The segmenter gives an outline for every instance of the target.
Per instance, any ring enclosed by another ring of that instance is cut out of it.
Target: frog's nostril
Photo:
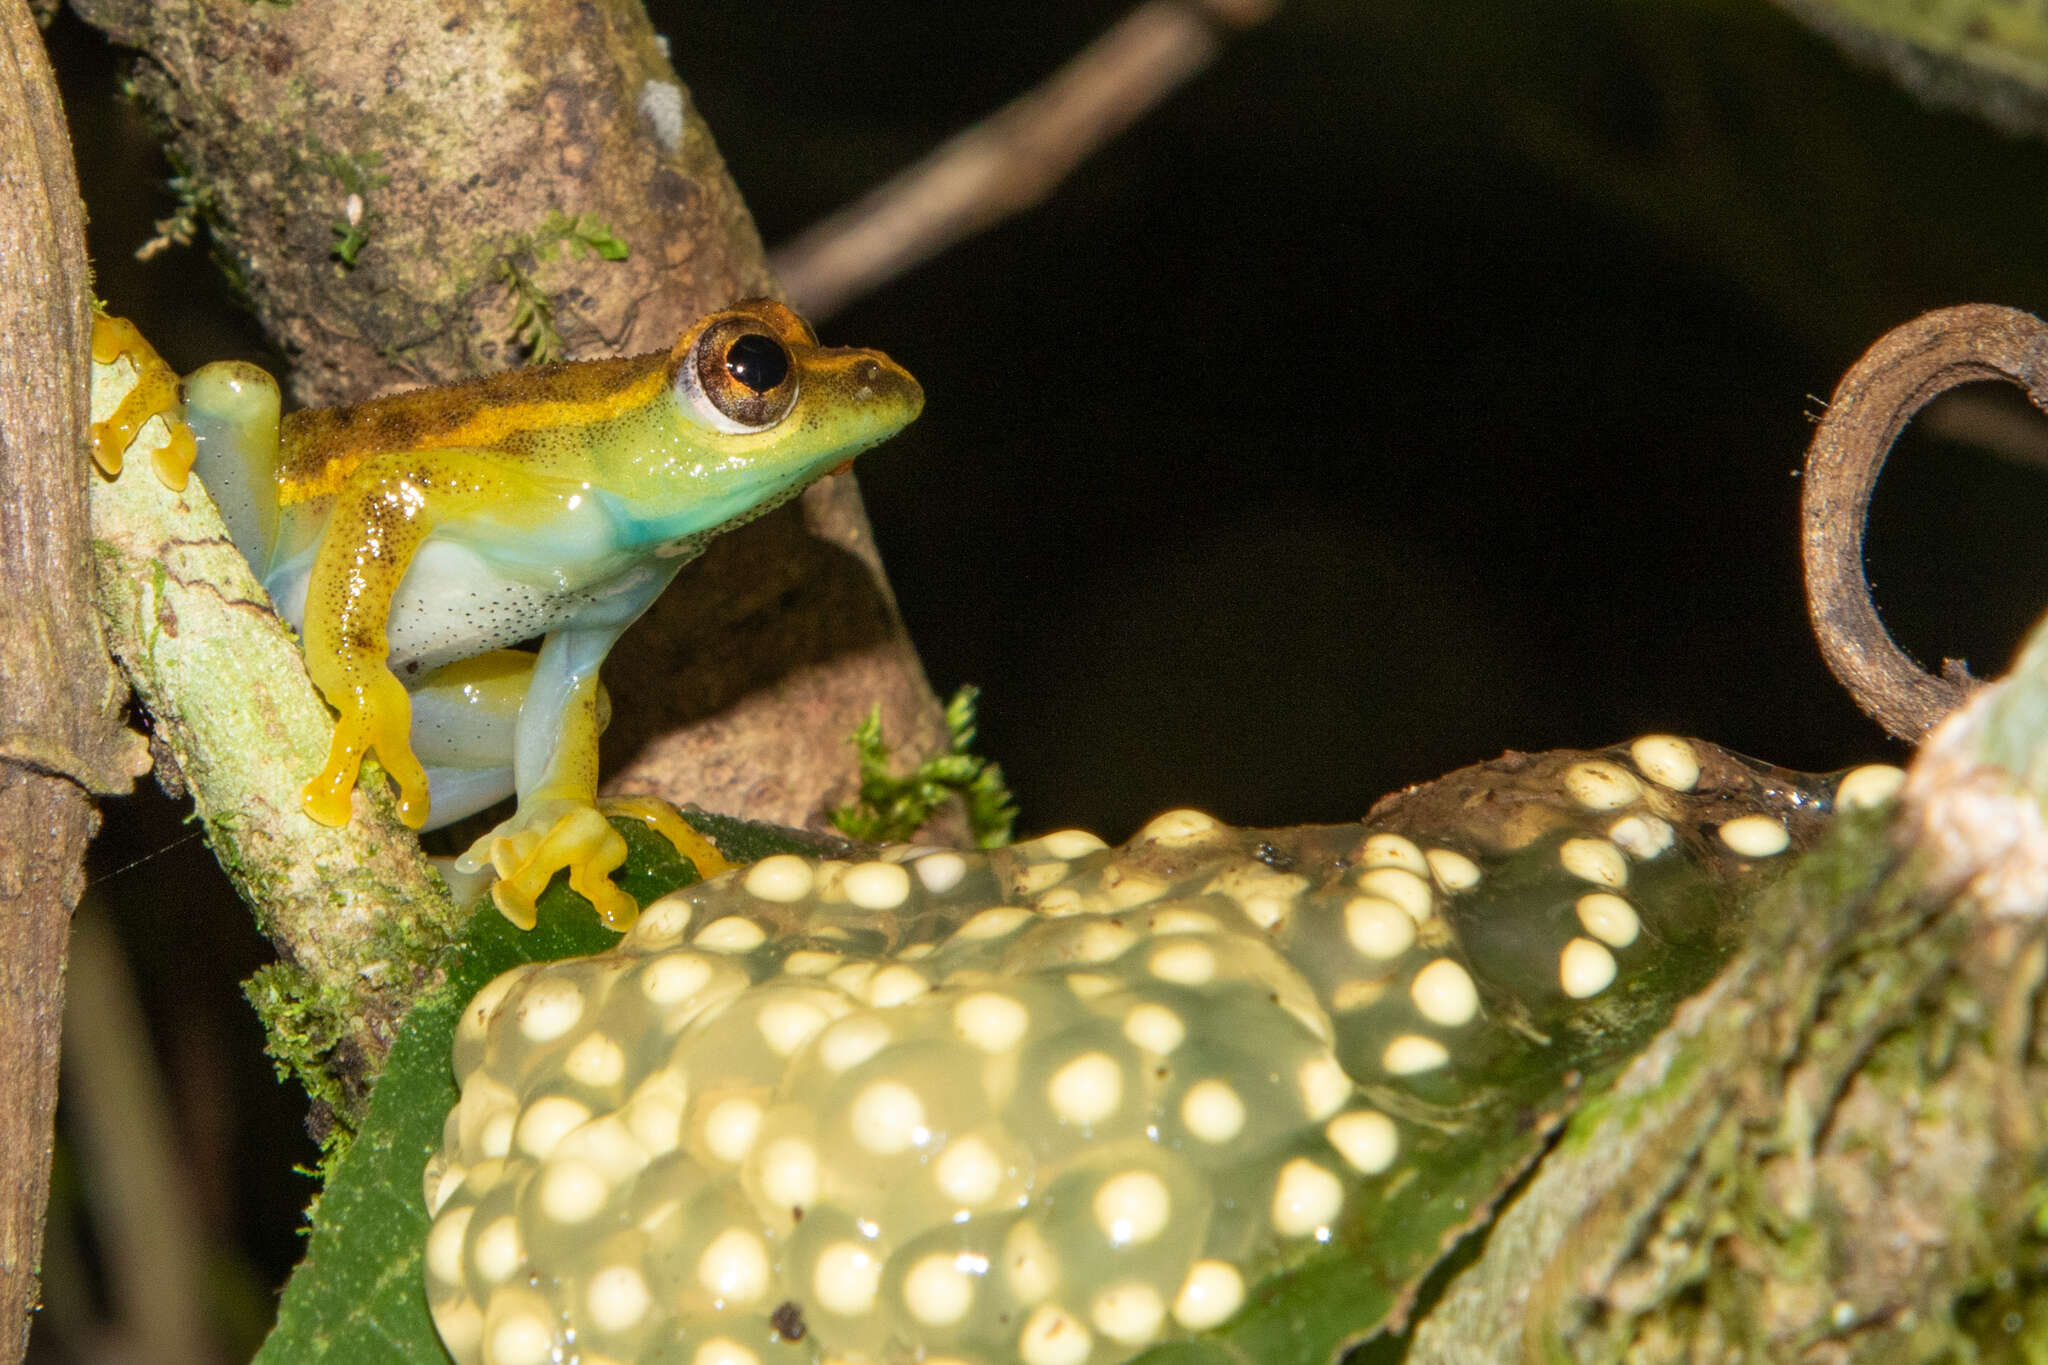
[[[869,396],[878,386],[882,377],[881,366],[873,359],[863,359],[854,366],[853,376],[856,383],[862,391],[862,396]]]

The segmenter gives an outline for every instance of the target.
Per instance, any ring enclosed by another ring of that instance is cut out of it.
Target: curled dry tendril
[[[1948,389],[1981,380],[2003,380],[2020,386],[2038,408],[2048,411],[2048,326],[2030,314],[2002,306],[1975,304],[1933,311],[1884,335],[1843,377],[1809,447],[1802,499],[1802,554],[1810,615],[1824,658],[1860,707],[1895,737],[1916,741],[1963,701],[1977,684],[1959,660],[1947,660],[1939,677],[1923,669],[1895,643],[1875,612],[1863,566],[1863,541],[1870,500],[1879,472],[1898,435],[1921,408]]]

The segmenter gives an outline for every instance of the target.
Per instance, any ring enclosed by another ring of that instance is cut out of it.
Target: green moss
[[[594,214],[584,213],[572,217],[554,209],[530,236],[531,250],[537,260],[549,262],[558,258],[567,247],[586,250],[605,261],[622,261],[629,257],[629,248],[609,224]]]
[[[307,148],[311,162],[339,184],[345,192],[345,218],[329,225],[337,239],[329,254],[345,269],[352,269],[369,241],[376,216],[372,203],[373,193],[391,184],[391,177],[377,170],[382,160],[381,154],[373,151],[355,155],[326,149],[315,139],[308,139]]]
[[[1691,1093],[1696,1079],[1710,1060],[1711,1044],[1695,1037],[1675,1051],[1657,1085],[1637,1093],[1621,1094],[1611,1091],[1594,1095],[1573,1117],[1559,1143],[1562,1151],[1582,1151],[1599,1140],[1612,1124],[1633,1128],[1645,1114],[1669,1104],[1681,1102]]]
[[[145,650],[153,655],[160,638],[161,612],[167,576],[167,572],[162,560],[153,560],[150,565],[151,581],[150,619],[145,638]]]
[[[945,716],[949,742],[944,750],[900,777],[891,773],[891,752],[882,733],[878,706],[849,737],[859,753],[860,788],[857,800],[830,813],[831,824],[851,837],[874,843],[905,841],[913,837],[948,797],[957,795],[964,803],[971,831],[979,848],[1001,847],[1010,841],[1017,810],[998,765],[974,754],[976,687],[962,686],[947,704]]]
[[[216,216],[217,211],[210,187],[197,176],[184,170],[173,174],[167,183],[178,201],[172,214],[154,222],[155,235],[136,251],[138,259],[147,260],[174,246],[191,246],[201,230]]]
[[[281,1080],[297,1080],[315,1102],[333,1114],[337,1120],[322,1138],[323,1160],[330,1168],[344,1154],[354,1129],[344,1121],[350,1107],[346,1090],[327,1064],[344,1031],[338,1026],[350,1004],[335,992],[323,990],[308,973],[288,963],[273,963],[259,969],[244,983],[244,994],[266,1027],[266,1049]]]
[[[586,251],[607,262],[628,259],[629,247],[608,224],[593,214],[568,215],[553,209],[538,227],[502,246],[492,269],[514,300],[513,330],[516,339],[527,351],[531,364],[548,364],[564,359],[563,340],[555,326],[552,298],[536,281],[528,264],[552,263],[564,254]]]

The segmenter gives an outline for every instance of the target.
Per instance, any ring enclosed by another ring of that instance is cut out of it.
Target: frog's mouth
[[[843,474],[852,469],[854,462],[853,458],[849,458],[828,471],[828,475],[836,475]]]

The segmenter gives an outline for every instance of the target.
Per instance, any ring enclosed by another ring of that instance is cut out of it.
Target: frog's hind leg
[[[686,822],[674,806],[657,798],[645,796],[625,796],[600,799],[597,804],[601,812],[612,818],[622,817],[643,822],[666,839],[678,853],[696,868],[701,879],[707,880],[736,866],[722,855],[712,842]]]
[[[197,441],[195,469],[219,509],[234,543],[260,575],[270,571],[279,525],[277,470],[280,422],[280,396],[275,380],[264,370],[242,361],[207,364],[184,380],[184,416]]]
[[[625,839],[611,826],[597,800],[598,740],[608,718],[608,704],[597,680],[598,667],[620,633],[666,585],[675,568],[672,563],[641,570],[581,618],[587,623],[546,636],[521,713],[515,753],[519,802],[516,813],[474,844],[456,865],[465,872],[493,866],[500,877],[492,888],[494,902],[516,925],[532,926],[535,900],[557,871],[568,870],[571,888],[590,900],[609,927],[624,930],[638,914],[638,905],[609,879],[626,857]],[[699,839],[670,837],[707,878],[730,865]],[[643,802],[620,812],[647,821]]]
[[[419,680],[412,688],[411,744],[427,772],[431,811],[426,829],[438,828],[492,806],[512,794],[515,788],[513,760],[519,712],[530,684],[535,656],[524,651],[498,650],[448,664]]]
[[[638,904],[609,880],[626,858],[627,844],[596,807],[597,741],[609,717],[608,701],[598,683],[596,668],[611,640],[592,643],[583,632],[562,632],[551,636],[529,677],[521,709],[525,744],[516,736],[510,748],[517,763],[524,748],[528,770],[518,782],[520,800],[516,813],[474,843],[455,865],[460,873],[475,873],[488,866],[498,874],[491,887],[494,903],[517,927],[530,928],[536,923],[536,902],[557,871],[568,870],[572,889],[590,901],[606,925],[623,931],[637,916]],[[539,781],[531,773],[534,749],[531,732],[538,726],[547,731]],[[561,667],[565,636],[583,647],[568,649],[583,666]]]

